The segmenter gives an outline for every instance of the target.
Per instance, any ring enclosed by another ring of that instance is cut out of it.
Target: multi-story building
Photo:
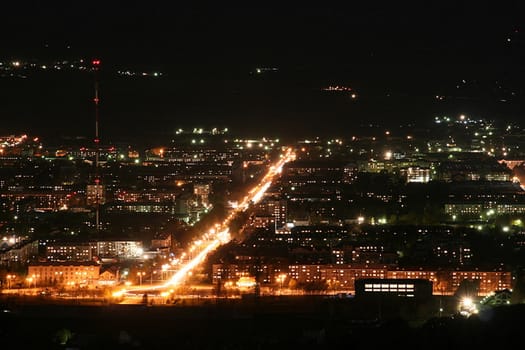
[[[169,250],[171,251],[173,244],[173,239],[172,234],[166,233],[162,233],[164,234],[159,234],[154,237],[151,242],[151,249],[156,250],[154,249],[163,250]]]
[[[234,282],[243,277],[256,277],[256,281],[260,283],[267,284],[271,283],[275,281],[275,277],[281,270],[276,266],[269,264],[252,265],[250,264],[213,264],[212,269],[212,280],[213,284],[229,282]]]
[[[107,240],[103,241],[89,242],[92,248],[93,254],[102,259],[105,258],[134,259],[141,258],[144,251],[142,241],[135,241],[113,240]]]
[[[298,282],[307,283],[323,281],[329,281],[333,285],[337,285],[337,289],[354,290],[354,285],[356,280],[362,278],[386,278],[388,270],[388,265],[350,265],[289,265],[289,277],[297,281]]]
[[[369,244],[365,245],[357,245],[353,247],[350,251],[347,251],[346,258],[346,263],[349,263],[348,258],[349,253],[351,254],[350,258],[352,263],[363,264],[389,264],[396,263],[398,258],[397,253],[393,251],[389,251],[384,245],[378,245]]]
[[[82,287],[93,288],[97,286],[100,272],[100,265],[94,262],[39,262],[28,265],[28,273],[26,281],[28,287],[60,286],[73,288]]]
[[[86,198],[86,205],[88,206],[101,205],[105,203],[106,201],[106,195],[105,186],[100,184],[89,184],[91,185],[87,185],[86,192],[87,197]]]
[[[147,202],[158,203],[174,202],[180,191],[170,190],[162,190],[158,188],[154,188],[150,189],[142,189],[140,190],[124,189],[117,191],[115,195],[115,202],[136,203],[140,202],[145,203]]]
[[[394,297],[411,298],[423,299],[432,297],[432,281],[421,279],[388,279],[366,278],[357,280],[355,284],[355,292],[356,298]]]
[[[258,202],[256,206],[252,224],[256,227],[270,227],[270,224],[274,226],[276,232],[278,232],[286,225],[287,221],[287,209],[288,205],[287,200],[269,196]]]
[[[12,264],[19,264],[24,265],[28,263],[37,259],[39,254],[39,240],[34,240],[29,242],[21,242],[13,246],[9,249],[5,251],[0,253],[0,265],[8,266]]]
[[[343,182],[349,184],[349,183],[353,183],[357,178],[358,172],[359,171],[357,163],[349,163],[344,166],[343,171]]]
[[[486,202],[469,202],[447,203],[444,206],[445,214],[452,216],[463,217],[473,216],[479,218],[480,215],[491,216],[491,215],[496,216],[511,214],[525,214],[525,203],[497,203],[488,201]]]
[[[449,161],[441,163],[437,168],[437,179],[445,181],[476,181],[480,180],[491,181],[511,181],[512,177],[512,171],[503,164],[498,163],[495,159],[491,158],[490,159],[478,160]]]
[[[66,243],[54,243],[46,244],[46,250],[45,255],[46,261],[53,262],[63,262],[92,261],[93,257],[92,252],[92,247],[88,243],[80,244],[68,242]]]
[[[20,212],[37,211],[56,211],[67,208],[69,203],[70,191],[67,191],[60,188],[50,188],[49,190],[43,191],[31,190],[33,191],[7,191],[0,193],[0,198],[5,199],[10,207],[18,207]]]
[[[413,183],[411,182],[422,183],[427,183],[430,181],[431,177],[431,169],[429,168],[423,168],[419,167],[415,166],[417,167],[410,167],[403,169],[400,170],[401,174],[405,179],[407,183]]]
[[[283,231],[279,231],[276,233],[287,233],[277,235],[274,239],[278,242],[285,242],[291,245],[295,245],[309,247],[330,247],[328,248],[336,247],[344,237],[348,235],[348,231],[347,227],[326,225],[319,225],[317,226],[297,226],[293,227],[289,230]]]
[[[461,284],[465,281],[475,281],[478,285],[477,296],[483,296],[488,295],[492,292],[505,289],[512,289],[512,277],[510,271],[502,269],[485,270],[477,269],[415,269],[400,268],[389,270],[387,274],[387,278],[417,278],[429,280],[433,282],[433,293],[441,295],[452,295],[456,293]]]
[[[334,185],[339,184],[343,181],[344,166],[341,162],[329,161],[314,161],[300,160],[285,164],[283,168],[283,181],[289,185],[296,187],[310,185]]]
[[[148,213],[169,214],[174,215],[179,214],[178,208],[176,203],[112,203],[107,205],[105,209],[108,213]]]
[[[211,184],[209,183],[195,183],[194,186],[194,195],[197,196],[198,200],[200,200],[201,204],[206,206],[209,202],[209,196],[211,192]]]
[[[285,267],[266,264],[264,266],[266,284],[278,279],[277,274],[286,274],[286,279],[291,279],[301,284],[323,282],[335,290],[342,290],[354,292],[356,281],[363,279],[401,280],[410,279],[426,280],[432,283],[432,293],[436,295],[453,295],[459,292],[462,285],[466,282],[475,284],[476,288],[473,296],[485,296],[495,291],[506,289],[512,289],[512,277],[510,271],[499,268],[495,269],[457,268],[402,268],[384,264],[311,264],[289,265]],[[213,276],[215,283],[218,279],[227,280],[234,280],[239,277],[255,276],[249,265],[213,264]]]

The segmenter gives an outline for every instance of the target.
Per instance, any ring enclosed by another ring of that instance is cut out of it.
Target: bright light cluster
[[[176,285],[180,284],[189,273],[193,269],[204,261],[208,254],[222,244],[227,242],[231,239],[227,228],[215,234],[215,238],[210,241],[204,241],[202,240],[196,241],[196,245],[191,246],[193,247],[198,246],[196,247],[204,246],[200,252],[192,259],[180,268],[180,270],[175,273],[162,287],[167,287]]]
[[[295,155],[290,147],[283,156],[282,155],[276,164],[270,167],[268,173],[264,176],[259,185],[253,188],[249,193],[233,210],[221,224],[217,223],[198,239],[194,240],[186,252],[184,252],[176,262],[172,261],[172,265],[180,265],[179,269],[168,281],[161,285],[153,286],[148,286],[147,289],[162,289],[177,286],[184,282],[186,278],[191,275],[192,270],[204,262],[208,254],[223,244],[228,243],[231,239],[228,226],[237,213],[247,209],[251,203],[255,203],[262,199],[265,193],[270,187],[275,176],[280,174],[285,163],[295,159]],[[136,291],[146,289],[146,287],[138,286],[136,287],[123,290],[114,293],[114,297],[120,297],[128,291]],[[188,257],[190,259],[184,263],[181,262]],[[169,268],[163,266],[163,271]]]

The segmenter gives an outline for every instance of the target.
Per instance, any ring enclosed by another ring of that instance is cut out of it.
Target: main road
[[[134,293],[134,294],[156,290],[165,291],[172,289],[183,283],[190,277],[193,270],[202,263],[203,263],[209,254],[223,244],[227,243],[231,240],[231,236],[229,232],[229,227],[232,221],[239,213],[244,211],[261,200],[276,178],[280,176],[283,167],[286,163],[295,159],[295,154],[292,148],[287,148],[272,165],[270,165],[267,172],[256,186],[255,185],[221,223],[218,223],[211,227],[199,237],[197,237],[181,256],[185,258],[185,262],[179,265],[177,271],[168,280],[161,284],[153,284],[137,286],[129,286],[114,293],[114,297],[119,297],[127,293]]]

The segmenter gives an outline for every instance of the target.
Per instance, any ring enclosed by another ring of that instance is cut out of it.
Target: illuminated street
[[[247,3],[143,2],[87,2],[78,7],[55,2],[8,1],[2,4],[3,41],[0,58],[1,126],[0,145],[0,330],[2,349],[308,349],[438,349],[505,348],[520,345],[525,311],[525,28],[525,1],[444,1],[428,3],[374,2],[258,3],[256,8]]]
[[[159,291],[162,299],[172,294],[174,288],[182,284],[191,276],[194,269],[204,262],[208,255],[222,244],[228,243],[231,239],[229,231],[229,226],[232,221],[240,212],[244,211],[254,204],[261,200],[265,193],[270,187],[275,178],[281,175],[283,165],[294,159],[295,155],[290,147],[279,158],[274,164],[270,166],[268,171],[257,185],[251,189],[243,199],[230,213],[222,223],[217,223],[201,236],[196,238],[193,242],[181,256],[184,257],[190,257],[187,261],[177,266],[178,270],[166,281],[160,284],[142,284],[142,280],[139,286],[129,286],[113,293],[113,297],[123,298],[122,303],[134,303],[143,302],[143,300],[137,296],[143,293],[148,296],[148,292]],[[127,299],[130,294],[132,296],[132,300]]]

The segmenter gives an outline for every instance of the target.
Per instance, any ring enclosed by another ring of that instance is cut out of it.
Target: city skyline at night
[[[0,345],[76,349],[106,348],[257,349],[380,348],[481,348],[490,343],[515,346],[525,314],[525,29],[521,1],[347,2],[343,4],[316,3],[205,4],[132,1],[122,2],[55,3],[11,2],[2,5],[0,68],[0,285]]]

